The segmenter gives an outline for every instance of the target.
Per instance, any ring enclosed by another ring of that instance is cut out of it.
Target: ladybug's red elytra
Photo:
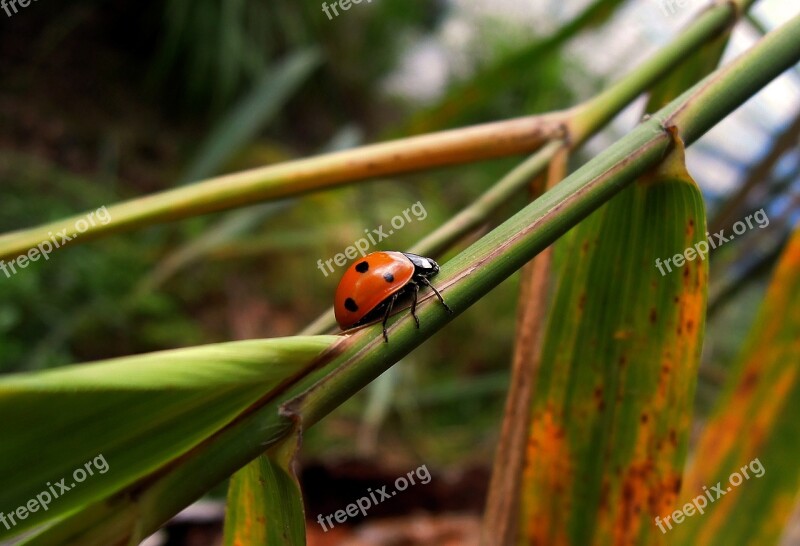
[[[368,254],[348,268],[337,287],[334,304],[335,317],[342,330],[368,323],[383,317],[383,334],[385,342],[388,342],[386,323],[396,301],[403,296],[412,295],[411,312],[419,328],[419,320],[415,312],[420,284],[429,286],[434,292],[447,311],[452,313],[439,292],[428,280],[439,272],[439,265],[432,259],[409,253],[390,251],[382,251]]]

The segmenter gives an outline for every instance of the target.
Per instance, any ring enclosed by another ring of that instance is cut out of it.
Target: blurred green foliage
[[[183,310],[172,295],[152,294],[131,304],[124,299],[139,277],[146,273],[153,258],[151,246],[158,241],[152,232],[133,237],[123,237],[83,246],[55,250],[47,261],[39,260],[0,282],[0,370],[17,371],[50,367],[83,360],[141,352],[160,348],[201,343],[204,337],[187,310]],[[0,201],[0,227],[3,231],[72,214],[76,211],[92,209],[120,198],[103,186],[30,158],[4,153],[0,157],[0,176],[4,181],[4,195],[14,196]]]
[[[386,0],[341,13],[339,18],[331,20],[324,14],[321,3],[286,0],[168,0],[163,3],[162,35],[153,67],[153,76],[160,85],[180,91],[180,102],[191,109],[223,108],[236,98],[237,94],[260,76],[270,63],[287,53],[314,45],[324,52],[326,62],[314,85],[325,92],[316,96],[314,100],[329,108],[321,110],[331,113],[355,100],[355,104],[366,104],[375,84],[395,67],[397,59],[411,39],[434,28],[443,13],[443,3],[433,0]]]
[[[441,37],[449,6],[440,0],[388,0],[360,5],[330,21],[316,2],[227,0],[105,3],[95,0],[52,1],[47,10],[34,10],[12,22],[0,21],[0,233],[40,223],[206,177],[408,134],[569,107],[603,88],[603,83],[565,50],[574,37],[607,23],[625,0],[590,0],[553,29],[539,36],[522,22],[492,17],[479,21],[437,97],[427,102],[388,93],[386,84],[416,45]],[[0,271],[0,373],[47,368],[71,363],[219,341],[293,335],[329,305],[343,267],[326,276],[317,266],[418,201],[428,216],[412,220],[374,249],[406,249],[471,202],[520,161],[514,158],[382,180],[145,229],[58,251],[7,279]],[[303,437],[305,458],[373,455],[362,440],[374,433],[371,447],[394,463],[414,457],[435,466],[489,461],[493,455],[502,414],[514,337],[518,286],[514,276],[386,374],[380,388],[359,393]],[[743,294],[710,321],[698,392],[700,416],[711,406],[752,319],[747,313],[764,288],[751,280]],[[487,228],[503,220],[529,200],[522,193],[491,218]],[[714,259],[742,254],[734,245],[721,249]],[[458,248],[436,258],[444,263]]]
[[[48,114],[41,126],[0,108],[0,142],[11,142],[0,157],[0,230],[9,231],[179,184],[202,148],[223,150],[213,165],[203,165],[202,176],[252,167],[399,134],[437,108],[458,114],[451,119],[426,118],[437,128],[566,107],[579,99],[570,81],[586,81],[588,87],[601,88],[579,61],[565,56],[563,45],[583,29],[602,25],[622,2],[614,0],[595,1],[553,34],[538,36],[523,22],[491,19],[476,30],[462,66],[454,66],[434,108],[387,93],[385,84],[415,44],[439,35],[448,4],[437,0],[388,0],[360,5],[329,21],[317,2],[226,0],[109,3],[86,0],[71,3],[53,0],[47,11],[35,10],[13,26],[0,21],[0,61],[12,76],[0,83],[0,93]],[[520,160],[507,159],[342,188],[265,208],[257,206],[148,229],[58,251],[8,280],[0,278],[0,371],[18,371],[216,341],[295,334],[330,304],[340,271],[325,277],[316,266],[419,200],[429,216],[399,230],[375,249],[406,249],[473,200]],[[380,435],[403,439],[401,453],[422,455],[433,463],[491,457],[501,413],[515,320],[517,281],[512,278],[403,362]],[[352,455],[353,435],[362,419],[367,394],[362,392],[306,436],[305,454]],[[278,109],[261,109],[263,97],[277,96],[268,75],[280,62],[312,49],[320,53],[320,64],[280,95]],[[59,95],[40,93],[65,71],[82,84]],[[528,197],[522,194],[491,219],[494,224],[522,206]],[[480,88],[482,100],[463,103],[463,89]],[[43,138],[50,123],[61,127],[58,139]],[[29,48],[15,47],[24,31]]]

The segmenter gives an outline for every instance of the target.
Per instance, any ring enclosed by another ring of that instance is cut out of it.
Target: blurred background
[[[531,2],[520,0],[375,0],[329,17],[317,1],[195,0],[136,1],[42,0],[9,15],[0,11],[0,233],[19,229],[220,174],[400,136],[568,107],[597,93],[667,41],[705,4],[692,0],[679,7],[662,0],[566,0]],[[326,277],[317,266],[418,201],[427,212],[378,245],[382,249],[406,249],[474,199],[522,159],[512,158],[388,179],[141,230],[61,250],[10,278],[0,275],[0,372],[7,373],[219,341],[293,335],[330,306],[341,268]],[[426,463],[434,479],[381,506],[366,523],[323,534],[310,522],[311,544],[407,544],[384,538],[416,532],[440,545],[477,529],[502,414],[514,333],[517,281],[514,277],[305,435],[303,476],[309,520],[343,507],[342,501]],[[712,254],[709,321],[697,402],[700,417],[708,409],[749,325],[780,246],[800,216],[800,70],[785,74],[691,148],[688,165],[707,198],[710,223],[724,228],[763,207],[771,222],[767,229],[754,229]],[[216,544],[220,530],[224,486],[177,518],[152,544]],[[784,0],[762,0],[734,33],[724,63],[749,47],[761,34],[800,11],[800,7]],[[636,102],[572,159],[577,166],[627,132],[641,116],[643,102]],[[527,202],[522,194],[494,217],[499,222]]]

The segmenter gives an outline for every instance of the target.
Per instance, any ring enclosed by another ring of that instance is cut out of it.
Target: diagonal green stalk
[[[333,359],[205,442],[174,465],[143,483],[62,522],[30,540],[30,544],[108,544],[113,522],[124,522],[125,508],[132,502],[148,503],[144,518],[137,526],[139,534],[154,531],[168,518],[227,475],[262,453],[264,449],[291,431],[294,423],[306,427],[314,424],[469,307],[653,165],[661,161],[670,148],[672,138],[665,129],[675,128],[686,144],[690,144],[800,59],[800,16],[796,16],[730,64],[707,77],[549,191],[443,266],[437,283],[455,315],[448,315],[437,301],[426,294],[417,311],[422,326],[417,330],[409,316],[395,316],[389,326],[390,343],[383,343],[379,325],[370,325],[343,337]]]
[[[754,4],[756,0],[730,0],[710,7],[700,14],[669,45],[658,50],[655,55],[626,77],[582,106],[572,119],[570,129],[574,139],[580,142],[592,134],[591,128],[603,125],[609,121],[636,96],[644,90],[649,88],[661,78],[667,76],[669,71],[677,66],[700,47],[726,31]]]
[[[672,69],[701,45],[724,32],[755,0],[732,0],[709,8],[669,44],[660,49],[655,55],[600,95],[568,111],[524,117],[396,140],[240,172],[204,180],[191,185],[107,206],[111,220],[106,223],[95,222],[82,232],[77,231],[75,223],[85,218],[83,214],[38,226],[0,235],[0,259],[20,255],[54,236],[58,242],[61,233],[68,237],[75,236],[70,245],[86,242],[106,235],[204,214],[333,187],[366,179],[531,152],[535,151],[550,139],[561,136],[566,127],[574,146],[582,142],[626,105]]]
[[[507,174],[476,200],[423,239],[408,249],[408,252],[426,256],[436,257],[456,243],[468,233],[480,227],[487,219],[489,215],[527,184],[545,168],[557,151],[566,144],[561,139],[550,142]],[[299,335],[312,335],[323,334],[336,326],[333,309],[329,308],[303,330]]]

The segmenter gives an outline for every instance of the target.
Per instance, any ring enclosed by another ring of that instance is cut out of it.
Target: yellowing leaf
[[[677,509],[719,483],[722,495],[712,491],[713,503],[709,502],[704,512],[685,519],[672,531],[674,544],[698,546],[724,544],[728,546],[778,544],[788,519],[794,508],[800,484],[800,335],[800,230],[797,230],[784,251],[739,360],[701,437],[681,493],[683,502],[676,504]]]
[[[682,144],[677,141],[675,150],[656,172],[646,175],[586,219],[555,247],[562,268],[548,321],[535,396],[525,462],[518,545],[578,546],[661,544],[661,534],[651,521],[666,507],[672,506],[678,491],[688,437],[696,375],[703,334],[708,264],[699,257],[675,267],[675,257],[690,249],[704,248],[705,216],[701,193],[684,168]]]
[[[234,475],[229,485],[225,526],[225,546],[301,546],[305,544],[305,524],[303,500],[298,481],[291,468],[298,443],[295,435],[273,447],[269,453],[256,459]]]

